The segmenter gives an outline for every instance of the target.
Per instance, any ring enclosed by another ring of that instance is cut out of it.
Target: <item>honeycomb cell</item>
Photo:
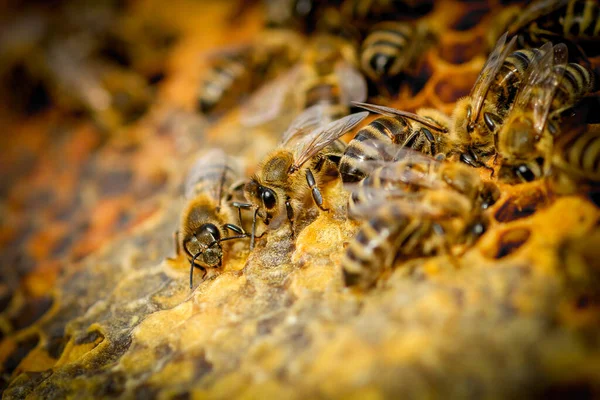
[[[522,247],[528,240],[531,235],[531,231],[527,228],[516,228],[503,232],[498,239],[497,249],[494,255],[494,258],[501,259],[510,255],[514,253]]]
[[[15,330],[20,330],[30,326],[40,319],[52,306],[54,299],[50,296],[43,296],[41,297],[28,299],[16,316],[10,319],[11,324]]]
[[[7,358],[3,361],[3,369],[6,373],[10,374],[17,368],[20,363],[38,344],[40,339],[37,334],[33,334],[17,341],[15,347]]]
[[[497,221],[505,223],[521,219],[533,215],[536,211],[545,207],[550,203],[550,198],[544,189],[534,187],[533,189],[524,191],[517,195],[514,195],[505,200],[499,208],[495,212],[495,218]]]

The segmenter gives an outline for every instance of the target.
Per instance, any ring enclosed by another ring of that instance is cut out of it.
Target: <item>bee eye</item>
[[[264,204],[267,209],[271,209],[275,206],[276,200],[276,196],[274,192],[270,189],[264,189],[261,194],[261,198]]]
[[[220,232],[218,228],[213,224],[205,224],[202,229],[206,232],[210,234],[215,240],[219,240],[220,238]]]
[[[524,164],[520,164],[517,168],[516,172],[518,176],[528,182],[532,182],[535,178],[535,174]]]

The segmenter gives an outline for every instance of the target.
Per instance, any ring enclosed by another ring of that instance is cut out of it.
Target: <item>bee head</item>
[[[274,210],[276,210],[278,206],[278,197],[274,190],[268,187],[261,185],[257,180],[253,178],[244,186],[244,192],[247,199],[258,208],[258,216],[263,219],[266,224],[268,224],[273,215]]]
[[[221,264],[222,256],[222,250],[219,242],[221,238],[221,234],[219,228],[215,225],[211,223],[204,224],[192,234],[187,237],[184,241],[184,246],[188,254],[192,257],[194,261],[199,263],[202,267],[216,267]]]

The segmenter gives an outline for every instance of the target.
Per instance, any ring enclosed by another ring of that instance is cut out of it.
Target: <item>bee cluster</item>
[[[192,193],[176,240],[178,254],[183,253],[190,263],[190,288],[195,267],[205,271],[222,266],[226,240],[250,238],[250,250],[261,236],[288,226],[293,240],[315,212],[331,212],[323,190],[341,179],[348,201],[345,217],[358,222],[359,229],[348,244],[341,262],[344,285],[368,289],[397,262],[413,258],[444,254],[454,262],[487,231],[489,207],[498,199],[502,185],[517,185],[537,180],[546,182],[548,195],[577,194],[596,196],[600,185],[600,125],[594,123],[596,79],[585,54],[600,40],[599,5],[592,1],[533,1],[514,19],[502,15],[490,36],[501,30],[469,95],[459,100],[450,116],[433,108],[419,108],[415,113],[364,102],[367,98],[392,100],[400,85],[410,84],[425,48],[436,45],[437,32],[421,20],[414,22],[415,17],[433,7],[430,3],[348,0],[341,2],[279,1],[267,2],[267,24],[258,43],[219,58],[200,89],[199,110],[208,114],[241,102],[241,123],[247,126],[265,124],[284,112],[298,115],[282,135],[279,145],[254,169],[251,178],[244,178],[221,150],[213,150],[200,159],[187,179],[186,194]],[[358,129],[348,144],[339,139],[366,119],[368,112],[350,112],[357,107],[375,114],[375,118]],[[504,14],[514,15],[514,9],[509,7]]]

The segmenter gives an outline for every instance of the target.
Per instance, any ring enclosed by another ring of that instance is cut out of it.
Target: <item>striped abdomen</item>
[[[241,177],[240,165],[238,165],[220,149],[213,149],[204,156],[197,160],[188,173],[184,186],[184,194],[187,199],[192,199],[201,196],[212,199],[213,202],[218,205],[222,204],[229,192],[229,190],[233,183]]]
[[[208,72],[201,85],[197,106],[199,111],[206,113],[216,110],[230,107],[235,105],[239,98],[250,90],[251,82],[251,69],[249,66],[249,55],[244,51],[238,53],[225,56],[217,62],[215,66]]]
[[[376,25],[365,39],[362,45],[360,60],[362,68],[369,77],[374,80],[378,80],[393,77],[397,75],[411,63],[414,51],[416,31],[414,26],[408,23],[387,21]]]
[[[364,223],[355,237],[351,240],[341,261],[345,286],[354,286],[366,289],[372,286],[384,270],[391,268],[401,246],[406,243],[407,247],[402,249],[403,253],[407,254],[414,250],[415,246],[421,242],[421,236],[425,235],[429,224],[416,218],[411,218],[400,208],[391,204],[383,210],[378,210],[377,215]]]
[[[596,0],[571,0],[568,5],[564,17],[559,20],[562,26],[563,34],[566,38],[596,39],[600,38],[600,7]]]
[[[497,111],[500,117],[505,117],[515,99],[523,78],[525,72],[534,58],[539,54],[539,49],[523,49],[514,52],[507,57],[503,63],[490,88],[487,99],[497,105]]]
[[[576,63],[568,63],[570,64],[556,66],[554,67],[562,72],[562,78],[555,94],[551,108],[551,118],[572,107],[584,96],[594,90],[594,79],[593,72],[586,68]]]
[[[360,129],[355,136],[350,142],[340,161],[340,172],[344,182],[357,182],[361,180],[366,176],[368,172],[365,168],[364,161],[371,161],[375,160],[386,161],[392,161],[389,152],[386,148],[388,144],[403,144],[412,132],[412,126],[406,119],[383,116],[376,119],[366,126]],[[376,142],[377,146],[373,145]]]
[[[557,144],[560,162],[559,169],[561,167],[580,177],[598,182],[600,179],[600,127],[597,125],[591,125],[583,132],[574,131],[570,134],[562,136]]]

